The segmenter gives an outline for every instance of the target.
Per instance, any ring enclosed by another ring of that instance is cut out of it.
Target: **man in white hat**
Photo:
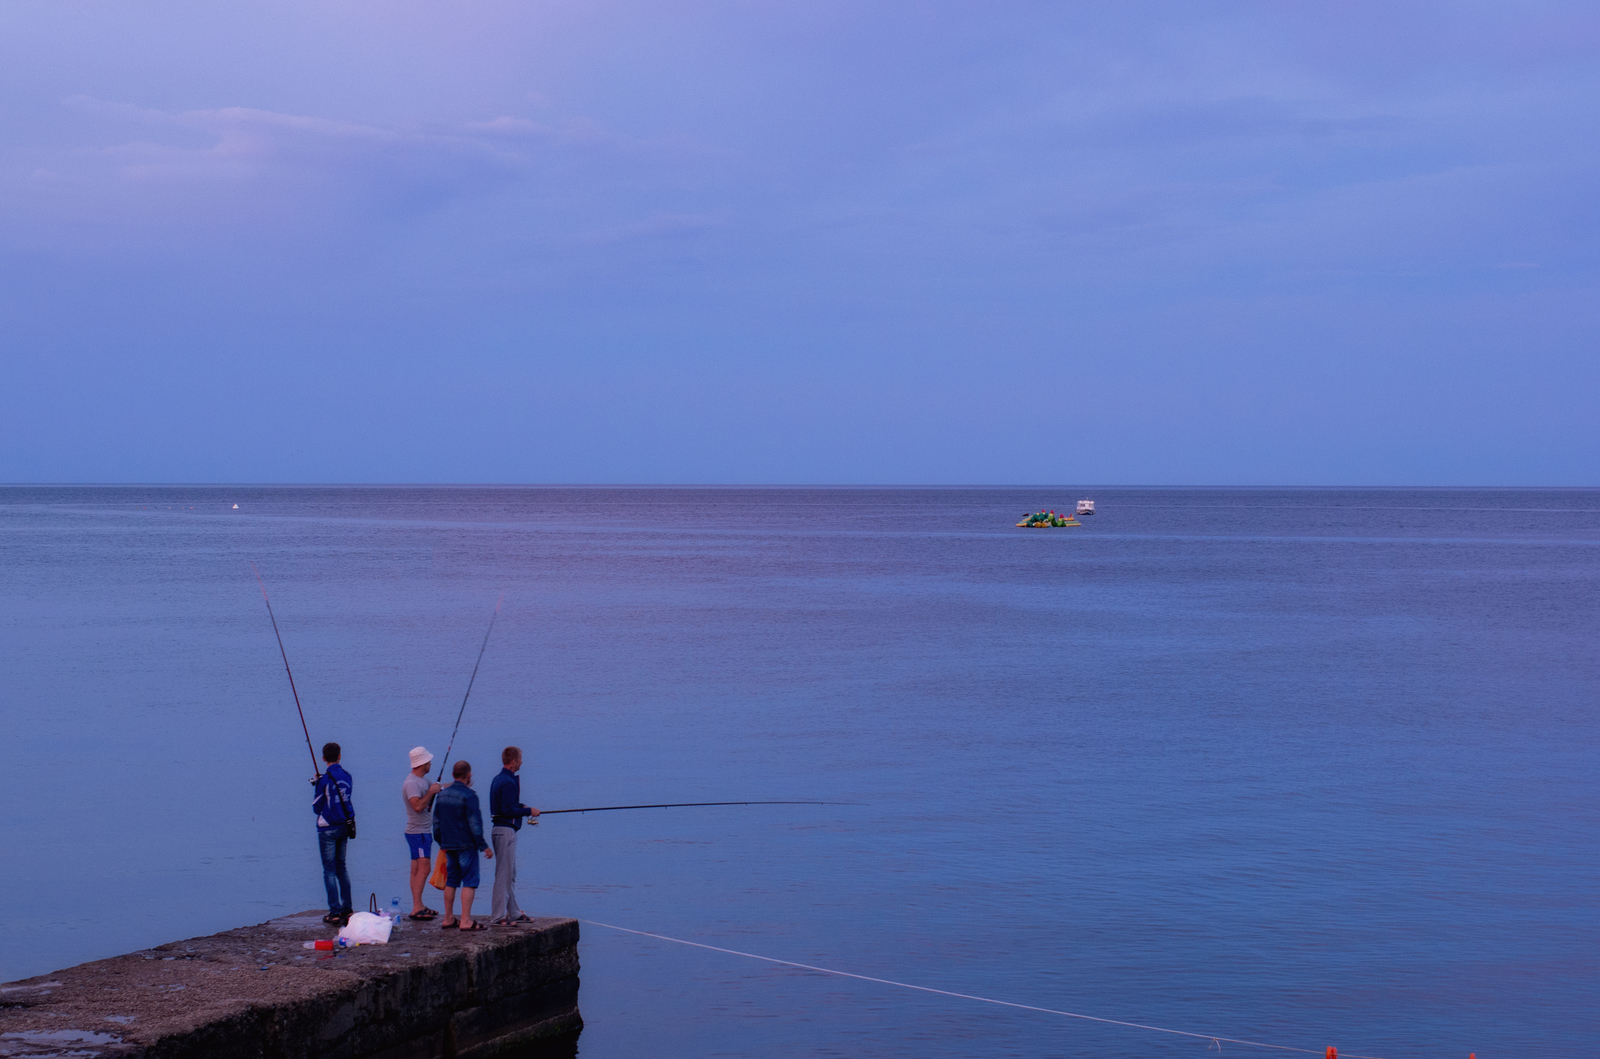
[[[435,919],[438,913],[424,905],[422,897],[423,889],[429,875],[432,858],[432,809],[435,798],[442,788],[440,784],[428,782],[427,773],[434,756],[421,745],[410,750],[411,771],[403,783],[402,791],[407,813],[406,839],[410,855],[410,886],[414,907],[408,918],[414,920]]]

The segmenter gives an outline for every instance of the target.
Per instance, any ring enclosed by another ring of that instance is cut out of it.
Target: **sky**
[[[1600,485],[1600,8],[1591,2],[1041,3],[589,1],[38,2],[0,3],[0,482],[345,482],[1443,485]]]

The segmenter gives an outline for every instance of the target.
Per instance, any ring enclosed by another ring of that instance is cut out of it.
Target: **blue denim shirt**
[[[458,779],[438,794],[434,803],[433,836],[442,849],[456,850],[471,849],[484,850],[488,848],[484,835],[479,795],[463,782]]]
[[[490,792],[491,825],[519,830],[525,817],[531,815],[531,810],[522,807],[520,800],[520,777],[508,767],[504,767],[492,782]]]

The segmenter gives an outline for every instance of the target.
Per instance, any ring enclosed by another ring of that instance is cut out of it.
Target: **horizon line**
[[[66,488],[327,489],[349,488],[436,489],[751,489],[910,490],[998,490],[1021,489],[1120,490],[1496,490],[1600,490],[1600,485],[1506,484],[1330,484],[1072,483],[743,483],[693,482],[663,483],[638,482],[379,482],[0,482],[0,489]]]

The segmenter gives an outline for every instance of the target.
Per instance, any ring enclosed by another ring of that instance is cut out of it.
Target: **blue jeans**
[[[345,827],[341,825],[333,830],[318,830],[318,839],[330,915],[352,912],[351,884],[347,873],[345,860],[348,837]]]
[[[462,849],[460,850],[445,850],[447,859],[446,868],[446,884],[448,888],[468,887],[476,889],[480,883],[478,849]]]

